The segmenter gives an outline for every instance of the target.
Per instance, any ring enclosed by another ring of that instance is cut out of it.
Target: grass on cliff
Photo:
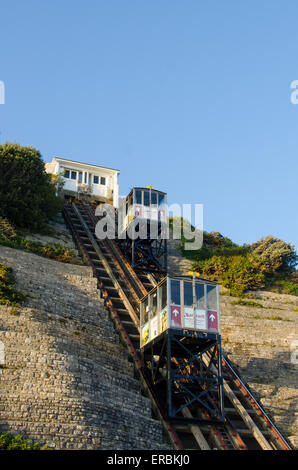
[[[12,268],[4,265],[5,264],[0,263],[0,304],[9,306],[18,307],[23,303],[27,296],[27,295],[15,289],[14,284],[15,286],[15,279],[13,273]]]
[[[44,245],[40,242],[28,240],[22,236],[8,220],[0,217],[0,245],[11,247],[11,248],[23,250],[29,252],[61,262],[82,265],[82,261],[75,255],[74,251],[60,244],[48,243]]]
[[[268,236],[250,245],[238,245],[228,238],[217,232],[203,232],[203,247],[196,250],[185,250],[184,244],[187,240],[182,236],[180,247],[182,255],[193,262],[193,270],[199,272],[203,277],[220,282],[228,291],[230,295],[242,297],[246,291],[260,289],[264,289],[285,294],[298,295],[298,278],[296,268],[298,258],[293,246],[272,236]],[[169,218],[169,227],[173,229],[174,218]]]
[[[7,432],[7,433],[0,434],[0,450],[50,450],[45,446],[40,446],[39,444],[35,444],[31,443],[28,439],[25,439],[20,436],[15,436],[11,433]]]
[[[250,300],[244,300],[241,298],[242,299],[238,299],[231,302],[232,305],[240,305],[245,306],[256,307],[263,308],[263,305],[254,301]]]

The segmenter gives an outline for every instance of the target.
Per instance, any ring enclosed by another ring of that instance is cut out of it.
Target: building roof
[[[134,189],[137,190],[143,190],[150,191],[150,188],[146,187],[133,187],[130,191],[127,197],[129,197],[132,193]],[[153,187],[152,186],[152,191],[156,192],[166,195],[168,194],[163,191],[156,189]]]
[[[98,168],[106,170],[114,171],[115,172],[120,173],[120,170],[112,168],[105,167],[97,165],[85,163],[86,162],[80,162],[64,158],[58,157],[54,157],[52,161],[52,162],[55,160],[61,162],[59,161],[63,161],[67,162],[81,165],[86,166]]]

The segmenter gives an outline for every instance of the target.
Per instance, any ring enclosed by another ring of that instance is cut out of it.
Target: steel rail
[[[147,295],[147,291],[135,272],[126,258],[121,252],[119,248],[116,243],[112,239],[106,238],[104,241],[105,244],[109,246],[109,250],[111,254],[113,254],[115,260],[117,261],[118,265],[125,276],[123,269],[123,265],[132,277],[137,284],[139,288],[143,295]],[[90,206],[86,204],[82,204],[84,208],[87,212],[89,216],[89,219],[92,223],[94,227],[94,232],[96,229],[96,225],[99,220],[92,210],[91,210]],[[136,294],[136,290],[132,287],[134,294]],[[139,295],[136,299],[139,300]],[[132,284],[130,280],[127,281]],[[122,263],[122,267],[120,266]]]
[[[68,212],[69,208],[66,206],[63,211],[63,214],[76,241],[78,247],[86,260],[87,260],[91,267],[94,275],[98,280],[98,284],[104,299],[105,299],[105,304],[108,308],[116,327],[132,356],[143,387],[151,400],[155,412],[162,424],[164,429],[166,432],[170,441],[175,449],[183,450],[183,446],[172,425],[166,419],[163,409],[160,408],[159,403],[154,391],[144,375],[143,370],[142,362],[140,357],[132,343],[130,338],[117,312],[117,309],[114,305],[102,281],[99,280],[96,268],[87,250],[83,241],[74,225]],[[88,237],[91,232],[85,230],[87,226],[83,226]]]
[[[206,450],[209,447],[202,433],[197,425],[193,424],[191,427],[194,437],[202,450]],[[89,218],[89,220],[92,224],[94,229],[97,221],[94,214],[91,210],[89,206],[83,205],[83,209],[85,209]],[[220,446],[228,451],[228,448],[222,435],[220,431],[214,429],[215,434],[216,434],[219,441]],[[125,275],[120,265],[117,260],[113,254],[110,249],[110,253],[114,260],[115,264],[118,268],[127,282],[129,283],[132,289],[131,284]],[[133,268],[129,264],[130,267],[129,272],[137,282],[138,284],[144,286],[136,273]],[[151,273],[148,273],[147,276],[153,288],[158,282]],[[188,415],[187,412],[191,415],[188,409],[185,409],[183,414],[189,418],[192,417]],[[118,248],[118,253],[123,261],[125,258]],[[108,250],[107,246],[108,244],[106,239],[101,241],[106,247]],[[143,286],[142,292],[148,292]],[[138,301],[140,301],[142,297],[138,297]],[[242,442],[240,436],[238,436],[239,440]],[[209,417],[208,412],[205,416]],[[233,432],[236,433],[236,432],[233,428]],[[135,291],[132,292],[136,295]],[[109,240],[110,243],[113,240]]]

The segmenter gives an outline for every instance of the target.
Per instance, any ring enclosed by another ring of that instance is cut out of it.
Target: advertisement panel
[[[150,219],[156,221],[158,220],[158,209],[153,207],[151,207],[150,215]]]
[[[194,315],[194,311],[193,307],[184,307],[184,328],[195,328]]]
[[[141,335],[142,342],[142,346],[143,346],[148,342],[149,338],[149,324],[147,323],[143,326],[142,331],[142,337]]]
[[[168,307],[166,307],[160,312],[159,317],[159,329],[160,333],[161,333],[167,329],[168,327],[167,308]]]
[[[154,339],[158,334],[158,317],[157,315],[151,319],[150,324],[150,340]]]
[[[206,320],[206,313],[205,309],[195,309],[195,328],[199,330],[205,330],[207,329]]]

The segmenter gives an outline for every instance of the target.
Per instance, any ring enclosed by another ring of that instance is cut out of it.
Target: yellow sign
[[[191,271],[187,271],[189,272],[187,274],[192,276],[196,275],[194,276],[198,277],[200,276],[200,273]]]

